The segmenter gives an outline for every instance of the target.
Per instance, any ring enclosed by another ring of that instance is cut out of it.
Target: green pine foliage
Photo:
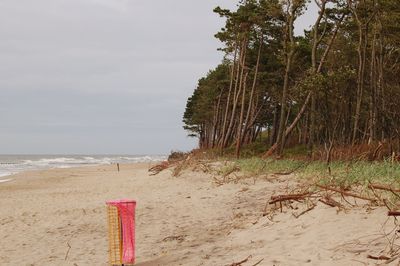
[[[200,148],[233,152],[237,155],[258,155],[268,150],[284,155],[283,147],[299,146],[305,147],[306,153],[312,152],[313,147],[330,143],[341,146],[368,143],[387,143],[395,153],[400,150],[400,2],[396,0],[317,0],[320,15],[311,30],[304,32],[304,36],[293,36],[293,27],[296,21],[305,11],[309,2],[305,0],[242,0],[235,11],[217,7],[213,11],[226,20],[225,26],[214,36],[221,42],[221,49],[225,54],[222,63],[200,80],[192,96],[188,99],[183,121],[189,134],[198,138]]]

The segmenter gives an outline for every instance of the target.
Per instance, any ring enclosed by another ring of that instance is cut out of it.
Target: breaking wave
[[[22,171],[55,168],[67,168],[84,166],[95,165],[102,165],[118,163],[130,163],[153,162],[166,160],[168,156],[160,155],[108,155],[104,156],[98,155],[70,156],[60,156],[20,155],[0,155],[0,177],[8,176]]]

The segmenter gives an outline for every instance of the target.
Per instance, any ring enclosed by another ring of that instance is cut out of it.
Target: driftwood
[[[306,197],[311,195],[313,193],[307,192],[306,193],[296,194],[290,194],[284,195],[272,196],[270,202],[269,200],[269,204],[273,204],[279,202],[291,200],[296,200],[296,201],[305,199]]]
[[[361,199],[364,200],[370,201],[372,202],[376,202],[376,199],[371,198],[363,196],[339,189],[332,187],[325,186],[321,185],[315,185],[318,187],[322,189],[333,191],[341,194],[345,196],[348,196]]]

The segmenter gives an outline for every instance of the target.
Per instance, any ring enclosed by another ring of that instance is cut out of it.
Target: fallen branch
[[[373,202],[376,202],[376,199],[366,197],[356,194],[339,189],[332,187],[331,187],[320,185],[317,184],[316,186],[323,189],[333,191],[339,193],[343,195],[352,197]]]
[[[382,199],[380,195],[376,192],[375,188],[371,186],[372,187],[369,187],[374,195],[378,200],[382,202],[382,200],[385,206],[386,204],[385,199]],[[391,209],[389,208],[388,208],[389,210]]]
[[[367,258],[375,260],[388,260],[392,259],[386,256],[380,255],[382,256],[376,256],[368,255]]]
[[[313,193],[308,192],[307,193],[297,194],[290,194],[284,195],[272,196],[270,202],[269,200],[269,204],[273,204],[279,202],[290,200],[301,200],[305,199],[305,197],[309,196]]]
[[[312,210],[316,207],[316,204],[314,204],[299,214],[294,214],[293,212],[293,215],[296,219],[308,212]]]
[[[376,189],[388,191],[393,192],[400,192],[400,189],[395,189],[391,187],[385,185],[377,184],[372,184],[372,183],[368,185],[368,188],[372,189]]]
[[[260,260],[256,263],[251,266],[254,266],[259,265],[264,259],[264,258]]]
[[[400,195],[397,193],[395,192],[400,192],[400,190],[398,189],[394,189],[391,187],[383,185],[377,184],[371,184],[371,182],[368,186],[373,192],[376,197],[375,189],[378,189],[388,191],[390,192],[398,198],[400,199]],[[379,195],[378,198],[380,198]]]
[[[325,198],[320,198],[319,201],[331,207],[345,208],[344,207],[341,203],[340,203],[336,201],[330,197],[328,196],[323,197]]]
[[[400,211],[388,211],[388,216],[392,216],[397,217],[395,216],[400,216]]]

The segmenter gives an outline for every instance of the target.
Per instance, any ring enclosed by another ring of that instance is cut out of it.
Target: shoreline
[[[107,163],[102,163],[94,164],[96,163],[91,163],[76,165],[67,166],[63,165],[61,166],[57,166],[39,167],[31,169],[26,169],[16,170],[15,172],[11,172],[8,174],[0,175],[0,183],[10,181],[15,179],[9,177],[15,177],[19,175],[24,175],[27,173],[35,172],[48,171],[56,170],[61,169],[73,169],[88,168],[93,167],[110,166],[115,166],[116,170],[117,168],[117,163],[121,166],[126,165],[147,164],[156,164],[160,162],[162,162],[158,160],[147,160],[149,161],[135,162],[125,162],[121,163],[117,162]]]
[[[300,213],[303,209],[293,210],[285,209],[272,218],[263,215],[266,203],[271,196],[286,190],[297,182],[294,176],[275,178],[244,179],[237,182],[220,185],[215,183],[212,175],[197,171],[185,170],[177,177],[173,177],[170,170],[166,170],[155,176],[149,176],[148,169],[151,163],[123,164],[119,173],[114,165],[32,171],[17,174],[14,182],[3,183],[0,187],[0,201],[2,205],[0,212],[0,261],[6,264],[39,265],[107,265],[108,252],[106,212],[105,202],[110,199],[129,198],[137,200],[136,219],[136,243],[137,265],[229,265],[247,258],[250,265],[262,260],[259,265],[354,265],[356,260],[367,264],[375,262],[368,259],[366,255],[377,255],[387,244],[384,239],[374,240],[382,234],[382,230],[391,229],[386,220],[386,210],[380,207],[371,209],[361,206],[340,212],[321,203],[313,210],[297,219],[293,215],[293,211]]]
[[[62,155],[58,154],[50,155],[38,155],[34,154],[30,155],[2,154],[0,157],[0,179],[5,179],[16,174],[28,171],[47,170],[64,168],[95,167],[103,165],[141,163],[158,162],[166,159],[167,155],[130,155],[120,154],[122,155],[104,154],[88,155],[84,154],[78,155]]]

